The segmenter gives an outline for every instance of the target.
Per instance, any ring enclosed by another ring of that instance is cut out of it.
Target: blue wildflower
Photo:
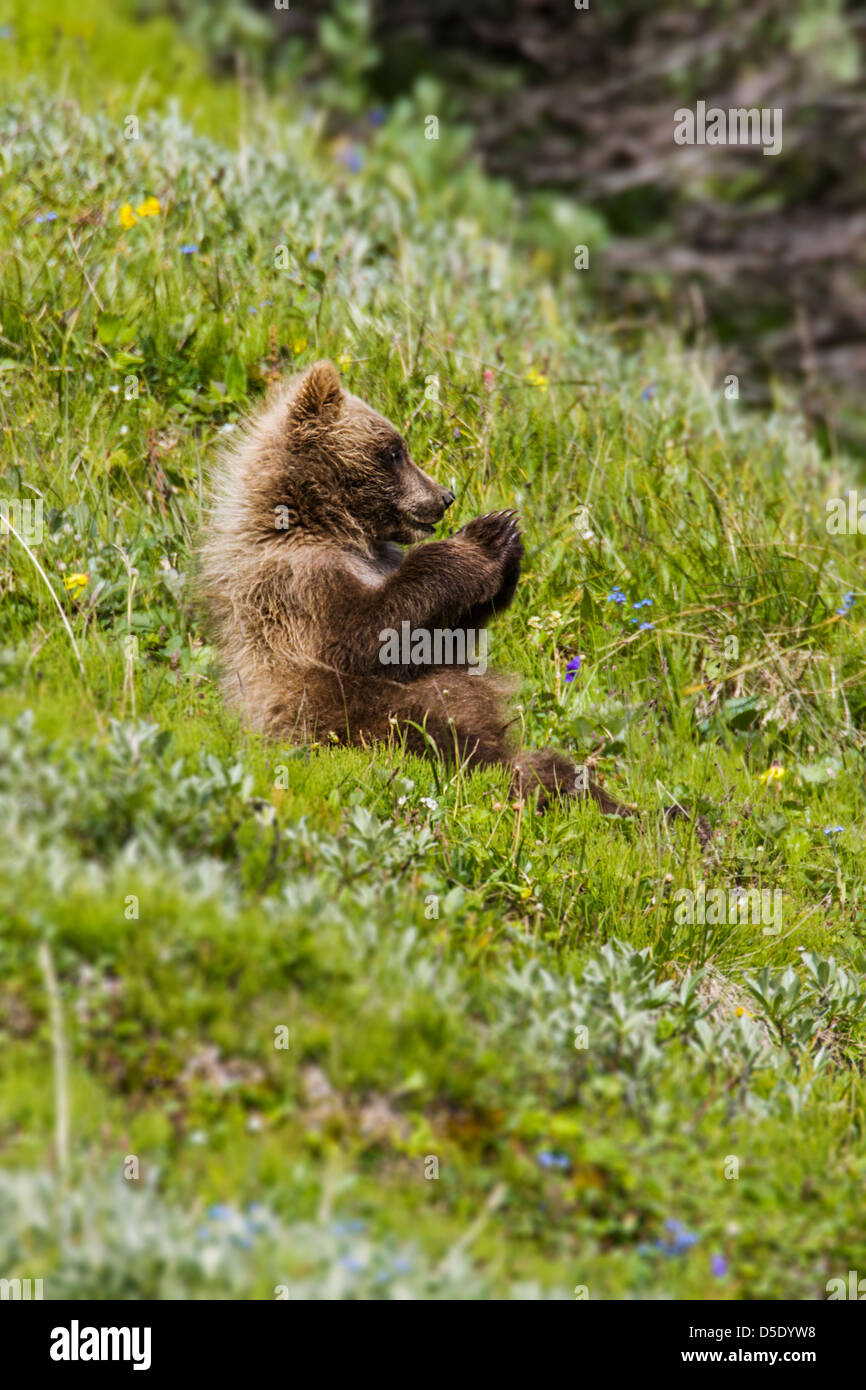
[[[565,1170],[569,1169],[571,1165],[569,1157],[567,1155],[553,1151],[547,1150],[540,1152],[537,1156],[537,1160],[541,1166],[548,1169],[553,1168]]]
[[[701,1238],[696,1234],[688,1231],[681,1221],[667,1220],[665,1226],[671,1237],[670,1241],[656,1241],[656,1248],[671,1256],[683,1253],[692,1247]]]
[[[337,1235],[360,1234],[364,1232],[366,1228],[366,1222],[356,1219],[338,1220],[333,1222],[331,1226],[332,1232]]]
[[[381,126],[385,121],[387,114],[386,108],[382,106],[377,106],[372,108],[368,114],[368,119],[370,124],[375,127]]]
[[[181,244],[179,249],[181,254],[186,255],[192,255],[198,253],[199,249],[198,244],[192,243]]]
[[[309,253],[307,258],[309,263],[315,263],[318,259],[319,253],[316,249],[312,249]]]
[[[724,1277],[728,1269],[728,1264],[726,1258],[722,1255],[718,1254],[714,1254],[711,1259],[711,1270],[714,1277],[720,1278]]]
[[[650,622],[644,622],[639,625],[638,632],[652,630],[654,629],[654,624]]]
[[[655,385],[648,385],[641,393],[641,398],[644,400],[648,400],[653,398],[655,394]]]
[[[209,1208],[208,1215],[211,1220],[233,1220],[235,1216],[235,1212],[230,1206],[222,1204],[218,1204]]]
[[[44,214],[40,213],[35,216],[34,220],[37,224],[50,223],[57,219],[58,214],[55,210]]]
[[[342,1266],[352,1273],[359,1273],[363,1272],[364,1264],[357,1256],[351,1254],[340,1257],[340,1262]]]
[[[841,825],[827,826],[823,830],[824,835],[836,835],[844,832],[845,827]]]
[[[263,1232],[266,1228],[266,1221],[268,1213],[265,1207],[260,1203],[248,1203],[246,1210],[245,1225],[247,1230],[255,1234]]]
[[[843,606],[836,610],[837,615],[842,616],[846,616],[855,602],[855,596],[853,592],[849,592],[844,595],[842,602]]]
[[[361,150],[356,147],[341,147],[337,152],[336,156],[337,160],[341,163],[352,173],[359,173],[363,166],[363,154]]]
[[[575,678],[581,667],[581,660],[578,655],[569,661],[566,667],[565,679],[566,683],[572,682]]]
[[[627,601],[626,596],[618,586],[614,586],[610,593],[605,600],[607,602],[613,602],[618,605],[622,605]]]
[[[652,606],[653,601],[650,597],[642,600],[634,602],[632,606],[635,610],[646,606]]]

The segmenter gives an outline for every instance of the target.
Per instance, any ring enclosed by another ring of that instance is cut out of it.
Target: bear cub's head
[[[286,439],[289,466],[287,484],[299,515],[327,525],[328,529],[360,531],[369,541],[411,544],[430,534],[454,500],[454,492],[439,485],[411,460],[407,446],[396,427],[365,403],[343,389],[336,367],[328,361],[316,363],[290,387],[287,399]]]

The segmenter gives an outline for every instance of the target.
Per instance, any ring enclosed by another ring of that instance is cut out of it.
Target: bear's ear
[[[325,414],[336,414],[342,402],[342,389],[339,375],[332,362],[325,360],[313,364],[302,378],[298,388],[290,404],[290,416],[293,421],[311,423]]]

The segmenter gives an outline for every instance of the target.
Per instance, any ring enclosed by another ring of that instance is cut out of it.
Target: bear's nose
[[[452,505],[455,500],[455,492],[448,490],[443,490],[442,499],[443,504],[446,509]]]

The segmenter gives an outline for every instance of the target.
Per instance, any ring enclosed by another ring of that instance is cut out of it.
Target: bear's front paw
[[[518,565],[523,553],[523,544],[516,514],[512,509],[485,514],[472,520],[457,533],[456,539],[467,541],[482,551],[485,557],[497,560],[501,563],[512,565],[516,559]]]
[[[524,547],[522,535],[519,529],[515,529],[508,541],[501,557],[502,561],[502,590],[498,598],[500,606],[505,606],[510,602],[520,575],[521,567],[524,556]]]

